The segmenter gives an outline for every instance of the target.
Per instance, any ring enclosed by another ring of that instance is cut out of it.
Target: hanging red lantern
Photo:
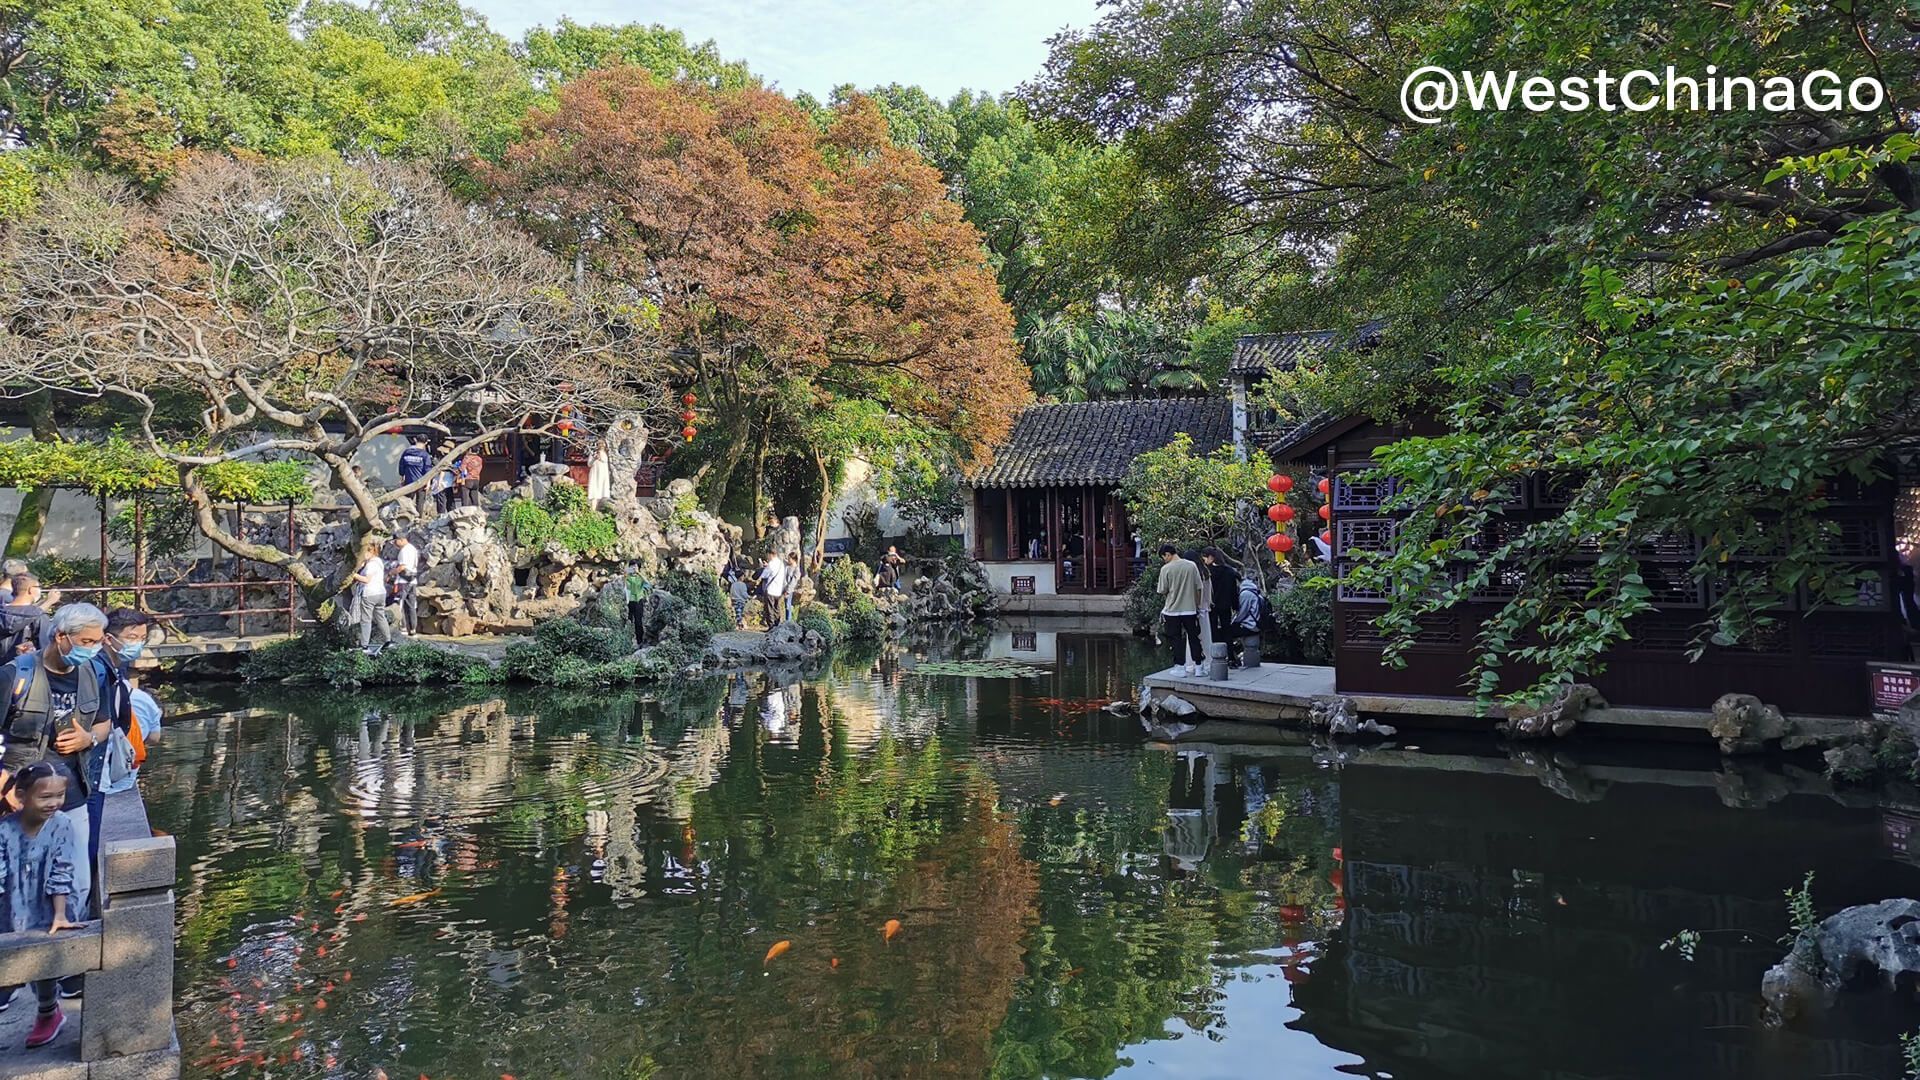
[[[1290,542],[1290,538],[1277,533],[1267,537],[1266,544],[1270,550],[1277,552],[1284,550],[1282,545]]]
[[[1330,479],[1321,479],[1317,485],[1317,490],[1323,495],[1329,494],[1331,485]]]
[[[1284,493],[1291,489],[1293,481],[1290,477],[1284,475],[1276,474],[1269,478],[1266,485],[1269,490],[1276,493]]]
[[[697,435],[697,429],[690,425],[682,429],[682,435],[687,441],[691,441]]]
[[[1295,546],[1295,542],[1292,536],[1283,534],[1276,536],[1279,542],[1278,551],[1281,553],[1291,552]]]
[[[1285,503],[1274,506],[1269,512],[1270,519],[1282,523],[1292,521],[1296,513],[1293,507]]]
[[[1333,534],[1329,531],[1323,531],[1320,535],[1321,542],[1331,548],[1333,541]]]
[[[696,419],[697,415],[693,410],[689,409],[681,413],[679,418],[685,423],[690,423]]]
[[[1318,516],[1324,520],[1330,520],[1330,507],[1324,504],[1318,508]]]
[[[682,403],[690,407],[693,406],[698,400],[695,394],[689,392],[682,397]]]

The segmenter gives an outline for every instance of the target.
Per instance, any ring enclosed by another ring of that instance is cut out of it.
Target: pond
[[[1349,756],[1312,744],[1167,746],[1099,706],[1127,696],[1155,658],[1127,639],[1040,631],[961,644],[940,657],[1013,656],[1020,664],[917,672],[924,649],[842,659],[808,679],[714,678],[629,694],[477,691],[359,695],[290,688],[165,688],[174,715],[144,774],[154,823],[179,841],[178,1019],[187,1075],[465,1080],[652,1077],[1715,1078],[1897,1077],[1900,1033],[1920,1023],[1912,1005],[1864,994],[1817,1027],[1776,1032],[1761,1024],[1757,985],[1790,918],[1782,893],[1811,869],[1820,910],[1920,891],[1920,875],[1888,842],[1906,820],[1818,793],[1790,794],[1791,772],[1726,772],[1712,753],[1585,745],[1510,755],[1488,740],[1402,737],[1399,748]],[[1691,959],[1661,944],[1685,929],[1703,932]]]

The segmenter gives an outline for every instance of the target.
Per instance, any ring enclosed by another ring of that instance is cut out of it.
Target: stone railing
[[[102,898],[100,916],[81,930],[52,935],[43,930],[0,934],[0,986],[23,984],[0,1026],[0,1080],[178,1080],[181,1060],[173,1020],[175,842],[171,837],[153,836],[138,788],[105,797],[95,869],[95,891]],[[82,1011],[49,1047],[29,1051],[20,1048],[34,1011],[32,981],[85,974]]]

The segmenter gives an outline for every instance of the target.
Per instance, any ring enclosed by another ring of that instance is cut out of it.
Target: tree
[[[293,456],[318,460],[349,498],[355,537],[384,529],[382,509],[407,498],[425,481],[390,491],[374,491],[350,470],[354,452],[376,435],[467,424],[471,431],[444,461],[532,420],[541,430],[563,405],[607,407],[658,396],[647,306],[636,299],[617,300],[569,283],[563,269],[525,237],[457,203],[429,175],[398,165],[351,167],[327,159],[250,165],[206,156],[192,161],[158,200],[145,205],[104,179],[81,173],[49,187],[35,210],[0,237],[5,286],[0,295],[0,382],[17,392],[49,387],[132,402],[141,418],[134,444],[171,466],[205,536],[227,552],[285,569],[317,608],[331,589],[306,558],[247,541],[220,523],[209,481],[231,463]],[[154,426],[155,399],[162,391],[199,397],[201,432],[185,446]],[[630,362],[618,368],[609,358],[616,345]]]
[[[1616,273],[1595,269],[1586,276],[1586,305],[1576,319],[1526,313],[1508,329],[1516,350],[1503,361],[1450,371],[1452,434],[1394,444],[1379,457],[1382,471],[1401,478],[1400,509],[1407,511],[1395,548],[1356,576],[1394,598],[1379,624],[1401,635],[1388,654],[1397,657],[1421,616],[1453,606],[1496,580],[1515,593],[1481,629],[1472,677],[1479,696],[1537,700],[1603,669],[1602,653],[1632,635],[1632,619],[1657,603],[1644,554],[1664,537],[1700,538],[1690,566],[1662,568],[1674,584],[1713,586],[1694,649],[1735,644],[1784,617],[1782,602],[1803,593],[1813,605],[1861,603],[1860,581],[1878,579],[1884,568],[1835,557],[1834,525],[1820,518],[1841,485],[1884,480],[1890,453],[1920,445],[1920,291],[1910,286],[1920,268],[1920,213],[1890,212],[1845,228],[1837,239],[1744,281],[1723,279],[1671,291],[1639,292]],[[1503,508],[1498,494],[1534,474],[1558,478],[1572,490],[1567,511],[1488,543]],[[1528,687],[1501,678],[1508,661],[1539,665],[1542,675]],[[1590,569],[1578,590],[1568,589],[1567,567],[1579,561]],[[1910,156],[1915,144],[1901,140],[1892,153]]]
[[[759,87],[720,89],[689,83],[668,83],[635,66],[620,66],[587,74],[560,90],[557,107],[531,116],[528,135],[489,176],[499,208],[517,216],[566,257],[637,290],[659,308],[665,333],[724,427],[725,446],[706,478],[707,502],[718,508],[751,449],[753,491],[760,491],[770,433],[776,429],[783,385],[796,377],[840,400],[875,400],[915,424],[950,434],[966,452],[978,454],[1003,437],[1026,398],[1026,375],[1011,336],[1011,319],[983,262],[977,234],[944,197],[937,172],[887,140],[884,120],[871,102],[856,98],[837,108],[823,131],[789,100]]]
[[[1251,533],[1244,508],[1263,491],[1273,468],[1264,453],[1256,450],[1247,461],[1239,461],[1232,446],[1222,446],[1209,455],[1196,454],[1189,434],[1180,431],[1167,446],[1140,455],[1131,465],[1120,489],[1130,520],[1148,546],[1171,542],[1184,546],[1214,544],[1229,546],[1236,536],[1256,547],[1260,537]]]
[[[1205,383],[1193,366],[1182,334],[1151,314],[1100,309],[1088,317],[1077,318],[1063,313],[1041,319],[1028,330],[1025,341],[1036,393],[1063,401],[1078,401],[1135,398],[1158,391],[1205,389]]]
[[[563,17],[552,30],[537,26],[526,32],[517,51],[538,86],[551,90],[610,61],[644,67],[664,79],[697,81],[717,88],[744,87],[759,82],[742,61],[725,61],[712,41],[690,44],[681,31],[660,26],[634,23],[612,26],[596,24],[584,25]]]
[[[1876,144],[1909,125],[1920,91],[1920,55],[1907,46],[1912,26],[1896,5],[1803,8],[1769,1],[1725,9],[1653,0],[1509,3],[1402,0],[1362,8],[1323,0],[1258,3],[1251,0],[1123,0],[1089,30],[1061,35],[1029,96],[1040,115],[1082,138],[1118,140],[1134,158],[1152,225],[1117,255],[1124,270],[1179,286],[1235,266],[1265,322],[1285,330],[1389,320],[1381,349],[1334,358],[1326,390],[1340,407],[1391,414],[1433,390],[1431,355],[1455,362],[1506,348],[1490,331],[1519,307],[1578,310],[1577,272],[1591,261],[1727,272],[1830,241],[1844,225],[1892,207],[1920,208],[1920,187],[1909,164],[1889,161],[1847,185],[1784,185],[1766,176],[1780,158]],[[1698,58],[1726,75],[1825,70],[1878,75],[1890,99],[1876,112],[1787,111],[1457,111],[1433,126],[1410,123],[1399,110],[1400,81],[1420,65],[1515,72],[1624,72],[1646,65],[1650,53]]]

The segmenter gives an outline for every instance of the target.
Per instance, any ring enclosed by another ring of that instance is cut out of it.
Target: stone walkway
[[[64,1080],[68,1077],[83,1078],[87,1076],[87,1066],[78,1062],[81,1021],[81,1001],[61,1002],[68,1020],[59,1037],[49,1046],[28,1051],[23,1046],[36,1012],[36,1000],[32,987],[21,987],[14,995],[12,1006],[0,1014],[0,1077],[31,1077],[35,1080]]]

